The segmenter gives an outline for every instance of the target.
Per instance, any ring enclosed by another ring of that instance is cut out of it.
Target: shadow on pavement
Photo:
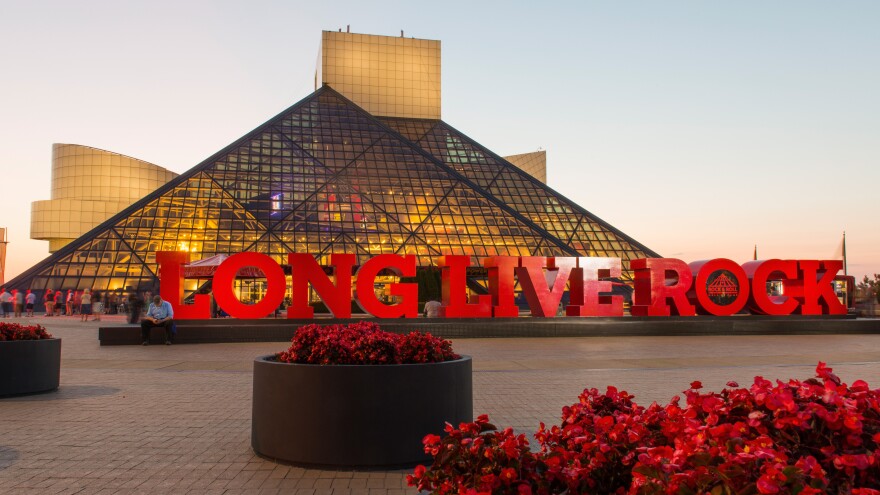
[[[10,447],[0,445],[0,471],[1,471],[13,465],[19,458],[19,451]]]
[[[16,396],[4,398],[0,398],[0,403],[7,402],[53,401],[58,400],[74,399],[103,396],[112,395],[118,393],[120,389],[112,387],[89,385],[61,385],[58,390],[50,392],[28,395]],[[0,462],[2,462],[2,457],[0,457]]]

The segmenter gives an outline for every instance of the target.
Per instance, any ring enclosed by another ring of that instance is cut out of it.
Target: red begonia
[[[683,407],[676,396],[665,407],[654,404],[645,409],[632,401],[632,396],[611,386],[603,395],[595,389],[585,390],[574,405],[563,407],[560,425],[547,427],[542,422],[535,436],[541,449],[532,452],[524,435],[515,435],[510,428],[498,432],[484,414],[476,422],[447,427],[447,437],[426,436],[425,448],[435,459],[428,469],[421,465],[408,479],[411,485],[435,494],[483,492],[497,494],[674,494],[689,493],[729,495],[746,493],[806,495],[825,493],[848,493],[856,495],[880,495],[880,390],[873,390],[861,379],[847,387],[823,362],[818,364],[815,378],[773,382],[757,376],[749,389],[732,382],[720,392],[701,393],[702,384],[696,380],[684,394],[686,403]]]
[[[31,340],[36,340],[49,339],[53,338],[51,334],[47,333],[46,329],[40,325],[23,325],[16,323],[0,323],[0,341]]]
[[[459,359],[461,357],[454,353],[450,342],[427,333],[412,332],[402,335],[384,331],[375,322],[364,321],[345,325],[333,325],[323,326],[312,324],[301,327],[297,330],[287,350],[275,355],[277,361],[293,363],[332,365],[395,364],[430,363]]]

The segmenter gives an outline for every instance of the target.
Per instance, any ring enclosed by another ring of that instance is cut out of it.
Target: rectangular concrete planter
[[[472,363],[469,355],[454,361],[424,364],[380,365],[318,365],[279,363],[270,356],[262,356],[254,361],[252,444],[254,451],[263,456],[293,464],[318,467],[357,468],[402,467],[430,461],[421,442],[426,433],[442,434],[446,423],[472,422]]]
[[[52,391],[58,389],[60,377],[61,339],[42,339],[33,340],[0,341],[0,397]]]

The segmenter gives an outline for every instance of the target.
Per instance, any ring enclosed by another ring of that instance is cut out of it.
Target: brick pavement
[[[254,357],[284,349],[284,343],[207,344],[180,346],[99,347],[96,322],[81,323],[74,318],[36,318],[63,340],[61,389],[49,394],[0,399],[0,494],[38,493],[301,494],[392,494],[415,493],[404,484],[405,471],[352,472],[305,469],[277,464],[257,457],[250,448],[251,367]],[[665,402],[697,379],[716,391],[732,378],[745,385],[758,373],[768,378],[809,377],[818,360],[826,360],[847,383],[861,377],[873,386],[880,386],[880,335],[807,336],[619,337],[531,339],[462,339],[455,341],[456,351],[474,356],[474,414],[488,413],[495,424],[533,433],[539,422],[556,423],[561,407],[572,402],[584,387],[616,386],[635,394],[637,403]]]

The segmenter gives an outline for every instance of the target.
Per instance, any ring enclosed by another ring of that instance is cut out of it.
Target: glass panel
[[[194,259],[249,250],[264,253],[283,264],[287,252],[306,252],[324,258],[332,252],[357,253],[361,264],[370,256],[385,253],[415,254],[421,266],[431,265],[439,254],[466,254],[477,264],[480,258],[495,255],[566,255],[619,256],[625,261],[650,255],[635,242],[441,121],[413,119],[376,119],[337,96],[333,91],[319,90],[210,161],[184,174],[171,189],[151,195],[146,205],[119,213],[96,234],[75,241],[7,285],[14,288],[121,290],[155,290],[158,285],[155,253],[160,250],[188,251]]]

